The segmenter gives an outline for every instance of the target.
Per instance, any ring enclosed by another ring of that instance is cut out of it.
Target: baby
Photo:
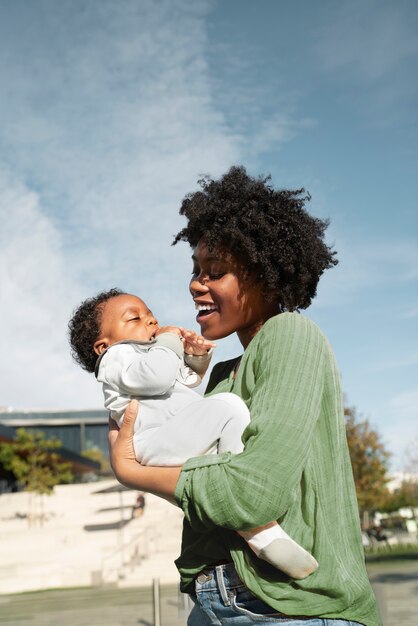
[[[81,303],[69,323],[71,346],[75,360],[87,371],[94,372],[103,389],[105,407],[120,426],[126,408],[133,396],[141,401],[134,431],[134,447],[137,460],[143,465],[172,466],[183,464],[188,458],[208,453],[239,452],[243,450],[241,436],[250,419],[247,407],[239,397],[231,393],[220,393],[204,398],[191,389],[199,384],[209,365],[214,344],[193,332],[172,326],[161,327],[141,298],[113,289]],[[248,531],[238,531],[258,557],[263,559],[295,579],[304,578],[317,569],[318,563],[308,552],[290,538],[275,521]]]

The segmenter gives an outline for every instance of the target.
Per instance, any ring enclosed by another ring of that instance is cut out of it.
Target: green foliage
[[[89,459],[100,463],[100,475],[112,475],[113,473],[111,468],[110,463],[107,457],[101,449],[97,447],[92,447],[82,452],[81,455]]]
[[[376,546],[372,547],[366,547],[365,552],[366,562],[372,563],[373,562],[385,561],[408,560],[416,561],[418,558],[418,548],[416,543],[412,542],[408,544],[386,545],[388,544],[379,545],[376,549]]]
[[[399,487],[394,490],[385,506],[384,510],[388,512],[395,511],[401,508],[418,507],[418,436],[410,442],[404,452],[404,468],[403,479]]]
[[[11,442],[0,442],[0,462],[7,470],[11,471],[25,490],[39,494],[50,494],[56,484],[72,482],[73,478],[70,463],[62,461],[56,451],[61,447],[61,442],[55,438],[46,439],[44,433],[37,431],[27,431],[23,428],[19,428],[16,432],[15,439]]]
[[[390,512],[396,511],[401,508],[418,507],[418,480],[411,477],[411,478],[403,480],[399,488],[395,489],[394,492],[390,494],[381,511]]]
[[[355,408],[345,408],[346,430],[358,502],[360,511],[371,510],[376,510],[383,506],[389,497],[387,486],[388,478],[387,473],[390,454],[381,441],[378,432],[372,429],[368,420],[358,420]]]

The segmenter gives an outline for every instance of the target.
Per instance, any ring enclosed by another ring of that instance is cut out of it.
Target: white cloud
[[[280,112],[267,117],[263,115],[259,115],[260,121],[254,132],[254,136],[250,138],[251,145],[256,154],[267,150],[280,148],[304,131],[316,126],[316,120],[309,118],[304,118],[298,119],[295,113],[290,113]]]
[[[37,194],[31,192],[5,172],[0,171],[0,217],[3,225],[0,236],[1,262],[0,268],[2,323],[0,327],[0,342],[2,346],[3,362],[2,375],[0,381],[0,404],[4,406],[27,407],[45,407],[74,406],[78,404],[76,394],[80,393],[84,400],[93,396],[87,377],[80,375],[71,362],[66,336],[66,326],[70,311],[66,303],[69,299],[76,300],[79,296],[65,262],[60,243],[60,235],[49,219],[43,215]]]
[[[156,246],[168,246],[181,221],[177,214],[180,198],[196,185],[196,177],[200,172],[220,173],[241,157],[239,140],[229,135],[223,117],[213,106],[205,55],[206,38],[204,17],[211,3],[204,1],[192,5],[184,0],[156,2],[127,1],[121,5],[113,2],[67,3],[41,2],[42,19],[29,23],[29,14],[23,24],[25,37],[13,38],[13,28],[21,28],[16,17],[8,23],[11,33],[3,40],[14,60],[0,55],[0,72],[10,93],[0,104],[1,123],[0,144],[5,160],[25,179],[29,179],[41,193],[44,210],[59,228],[72,266],[83,272],[88,267],[88,278],[102,274],[111,282],[120,282],[118,267],[128,267],[135,249],[142,259],[131,272],[149,263],[155,267]],[[118,263],[110,263],[109,250],[117,255]]]
[[[0,339],[8,354],[8,370],[2,382],[0,403],[24,407],[76,407],[101,405],[100,389],[93,379],[71,363],[65,335],[67,321],[72,309],[82,299],[102,289],[117,286],[141,294],[163,322],[195,326],[194,311],[186,288],[191,256],[185,244],[170,248],[171,238],[185,222],[177,215],[181,197],[196,187],[196,177],[205,172],[217,176],[234,163],[257,158],[263,151],[280,147],[314,123],[308,109],[298,114],[297,97],[286,89],[275,90],[281,78],[276,76],[269,87],[244,65],[232,65],[228,56],[231,80],[223,104],[208,62],[207,14],[213,2],[202,0],[191,4],[188,0],[125,0],[122,4],[110,0],[70,1],[37,0],[31,3],[8,3],[2,10],[0,26],[0,71],[3,97],[0,101],[0,165],[14,173],[14,179],[3,177],[1,185],[2,225],[7,217],[7,231],[2,227],[2,286],[5,314]],[[412,242],[377,242],[371,246],[349,245],[337,240],[341,265],[324,276],[316,306],[351,303],[354,296],[386,281],[396,282],[402,276],[408,286],[414,275],[414,251]],[[241,351],[235,339],[220,342],[216,359],[228,358]],[[10,302],[26,303],[24,307],[12,312]]]
[[[171,239],[184,223],[177,213],[182,195],[196,187],[196,177],[202,173],[219,174],[241,158],[240,138],[230,135],[223,118],[213,106],[205,57],[206,36],[204,18],[212,3],[204,1],[191,5],[184,0],[153,2],[76,2],[55,4],[49,0],[26,5],[23,21],[18,6],[8,6],[7,30],[0,24],[0,72],[4,97],[0,102],[0,168],[14,173],[13,178],[3,175],[1,187],[1,215],[7,218],[7,230],[2,228],[2,296],[7,310],[1,330],[2,345],[8,355],[8,372],[1,382],[1,404],[19,407],[77,407],[101,405],[100,391],[94,381],[71,362],[66,337],[66,325],[71,312],[80,300],[102,289],[117,286],[141,294],[164,322],[195,325],[193,308],[186,288],[191,256],[185,244],[170,248]]]

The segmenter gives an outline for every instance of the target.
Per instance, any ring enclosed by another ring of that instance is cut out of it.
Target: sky
[[[102,407],[101,389],[94,379],[71,361],[66,328],[73,309],[85,298],[115,286],[141,296],[162,322],[198,329],[188,287],[192,254],[186,243],[171,247],[173,236],[186,224],[178,211],[183,196],[195,190],[201,175],[221,176],[233,164],[243,164],[251,175],[270,174],[277,188],[306,188],[311,193],[310,213],[331,220],[326,240],[338,251],[339,265],[323,275],[314,304],[305,313],[327,334],[338,359],[347,406],[355,406],[360,417],[369,420],[392,455],[391,469],[402,470],[407,447],[418,441],[418,179],[417,175],[418,59],[418,6],[415,0],[319,0],[314,3],[309,0],[173,0],[4,0],[0,5],[0,283],[2,368],[0,380],[0,406],[18,409],[78,409]],[[215,362],[241,353],[235,337],[218,342]]]

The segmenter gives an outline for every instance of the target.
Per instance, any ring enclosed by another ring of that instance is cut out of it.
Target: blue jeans
[[[297,616],[293,618],[274,611],[273,609],[253,595],[239,578],[232,563],[208,568],[198,575],[195,584],[196,595],[193,599],[195,604],[189,616],[187,626],[250,626],[256,624],[262,624],[288,626],[362,626],[357,623],[343,620],[326,619],[313,617],[302,618]]]

